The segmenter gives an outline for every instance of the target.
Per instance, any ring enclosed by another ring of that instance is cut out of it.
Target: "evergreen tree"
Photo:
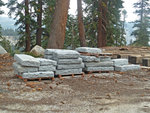
[[[149,6],[150,8],[149,0],[140,0],[139,2],[135,3],[134,4],[134,8],[136,8],[135,14],[136,13],[139,17],[139,19],[135,21],[135,23],[133,27],[134,28],[135,28],[133,32],[132,31],[132,35],[134,35],[136,39],[137,40],[133,42],[134,45],[141,46],[149,46],[149,43],[148,45],[150,34],[149,36],[150,32],[149,30],[150,26],[150,10]]]
[[[3,1],[1,0],[0,1],[0,7],[4,6],[5,5]],[[0,9],[0,15],[4,13],[4,11]]]
[[[78,21],[76,16],[72,15],[68,15],[67,23],[66,28],[66,32],[65,39],[64,48],[74,49],[80,46],[79,34],[78,27]]]
[[[30,18],[33,16],[34,18],[34,13],[32,13],[32,9],[30,5],[30,1],[28,0],[24,0],[21,2],[20,3],[16,0],[8,0],[7,7],[9,8],[9,12],[8,14],[11,18],[13,14],[14,15],[15,15],[14,19],[16,20],[15,26],[16,25],[20,26],[18,28],[19,40],[17,44],[18,48],[24,48],[25,51],[30,51],[30,49],[32,45],[32,40],[31,35],[32,37],[33,27],[31,26],[31,22],[34,27],[35,22],[34,19]]]
[[[4,6],[5,5],[4,2],[0,0],[0,7]],[[0,24],[0,37],[2,37],[1,29],[2,31],[2,29]],[[4,13],[4,11],[0,9],[0,15]]]
[[[48,43],[48,46],[46,47],[51,48],[60,48],[58,49],[64,48],[64,44],[65,38],[66,27],[68,12],[70,0],[56,0],[56,6],[54,14],[52,23],[51,27],[50,36]]]
[[[89,46],[93,47],[97,47],[96,46],[98,42],[101,43],[97,45],[103,46],[110,45],[108,46],[114,45],[118,46],[123,44],[121,43],[124,43],[121,39],[122,24],[120,19],[121,15],[120,15],[123,2],[122,0],[110,0],[112,1],[102,0],[84,0],[85,4],[86,4],[85,13],[88,16],[85,18],[85,22],[86,36],[89,41],[88,47]],[[102,37],[97,39],[102,39],[98,41],[97,42],[96,37],[100,37]],[[99,30],[101,27],[101,31]],[[101,32],[101,35],[100,33],[97,32]],[[100,23],[101,20],[101,25]],[[99,1],[99,3],[97,2]],[[98,23],[99,21],[99,25]],[[98,35],[99,33],[99,36]]]
[[[124,40],[126,40],[124,35],[126,34],[125,31],[125,26],[127,14],[127,11],[124,9],[122,12],[123,17],[122,26],[121,40],[122,44],[121,42],[121,45],[126,45],[126,41]],[[123,42],[124,42],[124,43],[123,44]]]
[[[82,4],[82,0],[77,0],[77,4],[78,16],[78,27],[79,31],[78,29],[79,33],[80,44],[82,47],[86,46],[85,32],[84,24],[83,21],[83,17]]]
[[[25,11],[27,8],[25,5],[25,0],[22,0],[20,3],[16,0],[9,0],[7,4],[7,6],[9,9],[9,13],[8,13],[11,18],[11,15],[15,15],[14,19],[16,20],[15,26],[16,24],[18,27],[18,31],[19,37],[20,37],[18,42],[17,45],[18,48],[25,48],[26,43],[25,43],[27,36],[30,37],[31,48],[35,46],[37,43],[37,45],[41,45],[45,48],[46,48],[48,41],[50,29],[50,27],[53,15],[55,9],[55,5],[56,1],[54,0],[30,0],[28,4],[29,6],[29,12],[27,13],[25,13]],[[29,27],[30,26],[28,31],[31,33],[26,33],[26,26],[28,22]],[[26,16],[27,15],[29,16]]]

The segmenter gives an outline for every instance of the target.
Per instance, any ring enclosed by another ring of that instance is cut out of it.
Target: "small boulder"
[[[44,56],[45,49],[38,45],[37,45],[29,52],[37,56],[41,56],[40,55]]]
[[[0,55],[6,54],[7,52],[0,44]]]

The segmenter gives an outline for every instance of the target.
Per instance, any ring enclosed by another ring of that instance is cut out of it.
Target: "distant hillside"
[[[18,35],[18,34],[17,30],[11,28],[7,28],[7,29],[2,28],[2,32],[1,30],[2,34],[2,36],[10,36],[17,37]]]
[[[7,29],[11,28],[12,29],[16,29],[17,27],[13,25],[16,23],[14,22],[16,21],[11,18],[5,17],[0,17],[0,23],[2,27],[2,28]]]

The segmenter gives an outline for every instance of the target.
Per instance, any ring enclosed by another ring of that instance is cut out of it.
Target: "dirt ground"
[[[84,78],[79,75],[74,77],[75,78],[69,77],[65,77],[62,79],[56,78],[54,81],[50,80],[42,80],[41,82],[37,81],[31,81],[25,82],[18,78],[13,74],[13,70],[11,64],[14,60],[10,58],[2,59],[1,58],[0,62],[4,62],[0,69],[0,113],[150,113],[150,70],[143,70],[131,72],[119,73],[116,72],[112,73],[103,73],[99,74],[94,72],[94,76],[87,74]]]

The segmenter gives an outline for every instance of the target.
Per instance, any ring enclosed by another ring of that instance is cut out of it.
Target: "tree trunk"
[[[99,0],[98,3],[99,4],[98,7],[99,5],[98,9],[99,14],[98,17],[98,30],[97,43],[97,47],[99,48],[103,46],[102,42],[103,44],[102,30],[102,0]]]
[[[42,0],[38,0],[38,5],[39,5],[38,9],[37,18],[37,23],[38,25],[36,33],[36,45],[37,45],[41,46],[41,42],[42,30]]]
[[[79,36],[80,42],[80,46],[85,47],[86,45],[85,35],[85,31],[84,27],[83,18],[82,5],[82,0],[77,0],[78,14],[78,24]]]
[[[62,49],[64,47],[65,33],[66,29],[66,25],[68,13],[69,6],[70,0],[56,0],[56,6],[53,19],[51,27],[50,35],[48,43],[48,46],[46,47],[51,48],[55,48]]]
[[[107,27],[106,29],[107,25],[107,0],[104,0],[105,5],[103,6],[102,7],[102,39],[103,37],[102,43],[102,47],[105,47],[107,43]]]
[[[31,41],[30,36],[30,20],[28,19],[29,15],[29,0],[25,0],[25,18],[26,16],[25,21],[25,26],[26,40],[26,46],[25,51],[28,52],[30,51],[30,45]]]

